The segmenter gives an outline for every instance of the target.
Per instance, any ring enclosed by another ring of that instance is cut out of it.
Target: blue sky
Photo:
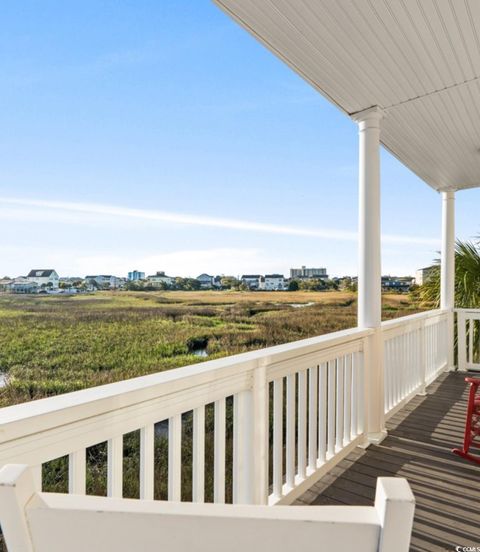
[[[41,2],[20,0],[0,5],[1,28],[0,41],[0,275],[20,275],[33,268],[56,268],[61,275],[83,275],[96,272],[124,275],[131,269],[194,276],[200,273],[287,272],[291,265],[326,266],[332,276],[357,273],[357,127],[207,0]],[[382,155],[382,191],[383,273],[405,274],[430,263],[440,246],[440,196],[384,151]],[[478,221],[479,190],[457,193],[457,237],[470,238],[480,232]]]

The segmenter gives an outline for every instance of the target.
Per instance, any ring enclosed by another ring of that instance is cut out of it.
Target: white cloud
[[[181,225],[199,226],[251,232],[304,237],[321,238],[331,240],[349,241],[354,242],[358,240],[356,232],[325,228],[310,228],[258,222],[239,219],[226,219],[222,218],[145,209],[136,209],[111,205],[76,202],[70,202],[4,197],[0,197],[0,214],[3,218],[13,220],[23,220],[52,222],[52,220],[76,224],[112,224],[116,222],[123,224],[127,221],[137,221]],[[396,235],[383,235],[382,240],[384,244],[407,245],[425,245],[437,247],[439,243],[439,239],[412,236]]]

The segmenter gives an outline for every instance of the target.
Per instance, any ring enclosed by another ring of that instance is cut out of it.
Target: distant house
[[[67,288],[80,285],[84,282],[84,278],[80,277],[61,277],[59,280],[60,285],[62,285],[62,283],[65,288]]]
[[[259,289],[269,291],[283,291],[285,288],[285,279],[283,275],[279,274],[268,274],[264,276],[261,276],[259,285]]]
[[[128,280],[131,281],[135,281],[144,280],[145,278],[145,272],[142,272],[135,270],[128,273]]]
[[[39,288],[45,288],[58,289],[59,285],[59,276],[55,270],[51,269],[34,269],[29,272],[26,278],[28,281],[33,282],[37,284]]]
[[[164,287],[165,285],[169,287],[173,286],[175,283],[175,278],[166,275],[164,271],[157,271],[155,275],[149,275],[147,278],[148,283],[154,287]]]
[[[85,278],[86,285],[89,290],[102,289],[118,289],[122,287],[125,283],[125,279],[121,278],[111,275],[87,275]]]
[[[11,287],[12,283],[13,285],[14,280],[10,278],[4,278],[0,279],[0,292],[5,292],[10,291]]]
[[[213,287],[214,277],[209,275],[205,273],[204,273],[200,275],[195,279],[200,283],[200,288],[203,289],[212,289]]]
[[[254,290],[259,289],[260,285],[260,283],[261,275],[257,274],[250,275],[246,274],[248,275],[242,275],[240,281],[241,279],[242,284],[246,285],[249,289]]]
[[[307,268],[305,265],[300,268],[290,268],[290,279],[328,279],[327,268]]]
[[[18,294],[31,294],[38,293],[40,287],[36,282],[31,280],[27,277],[20,277],[16,278],[10,286],[10,292]]]
[[[414,282],[414,278],[410,277],[402,277],[382,276],[381,281],[381,286],[383,291],[390,291],[405,292],[409,291],[411,287]]]
[[[425,284],[437,267],[435,266],[428,266],[430,267],[426,267],[418,269],[415,274],[415,282],[417,285],[421,285]]]

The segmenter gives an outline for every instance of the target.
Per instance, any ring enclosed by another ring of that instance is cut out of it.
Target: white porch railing
[[[155,423],[168,419],[168,500],[179,500],[182,492],[182,415],[193,412],[193,436],[191,440],[192,468],[192,496],[194,501],[203,502],[205,483],[205,410],[207,405],[214,405],[213,443],[214,453],[213,480],[215,502],[224,503],[226,486],[231,481],[233,502],[261,504],[292,501],[317,478],[361,441],[364,431],[363,358],[365,341],[373,331],[354,329],[161,373],[6,408],[0,412],[0,464],[26,464],[36,469],[37,484],[40,489],[42,464],[68,454],[70,492],[84,495],[86,486],[86,449],[101,442],[108,442],[108,497],[122,497],[123,435],[140,429],[140,498],[154,498],[154,455]],[[232,466],[227,466],[227,432],[229,428],[233,434]],[[233,418],[230,429],[227,425],[227,410]],[[269,444],[272,451],[272,462],[269,470]]]
[[[458,353],[458,367],[460,371],[473,370],[480,371],[480,309],[456,309],[457,319]]]
[[[416,394],[425,392],[425,387],[433,381],[447,366],[448,343],[447,338],[448,311],[435,310],[389,321],[382,323],[382,330],[384,345],[384,410],[387,418],[391,416],[404,405]]]
[[[86,494],[86,449],[103,442],[108,442],[107,496],[123,497],[124,435],[137,430],[140,434],[138,479],[141,499],[153,499],[155,485],[156,423],[168,420],[168,430],[161,435],[168,443],[168,500],[179,501],[188,484],[193,502],[204,502],[207,479],[213,487],[212,500],[224,504],[227,495],[236,503],[274,504],[291,502],[358,445],[365,442],[367,433],[365,409],[373,398],[367,384],[369,342],[374,330],[351,329],[319,337],[217,360],[6,408],[0,411],[0,464],[25,464],[33,468],[37,489],[41,490],[42,464],[67,455],[69,493]],[[381,328],[385,349],[385,412],[388,417],[415,393],[421,392],[446,366],[446,336],[447,311],[432,311],[384,323]],[[186,457],[191,458],[191,478],[185,479],[183,472]],[[191,432],[185,432],[185,419],[190,416]],[[213,462],[205,462],[206,449],[212,453]]]

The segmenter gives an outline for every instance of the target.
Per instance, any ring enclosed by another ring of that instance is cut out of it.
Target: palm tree
[[[455,250],[455,306],[459,308],[480,308],[480,242],[464,241],[457,240]],[[419,289],[419,295],[422,305],[434,308],[438,308],[440,304],[440,261],[436,259],[435,266],[427,280]]]
[[[457,240],[455,250],[455,306],[458,308],[480,308],[480,241],[475,242],[469,241],[464,242]],[[418,290],[419,296],[422,306],[433,308],[438,308],[440,305],[440,271],[439,260],[437,260],[434,269],[426,282]],[[478,363],[480,354],[480,327],[474,322],[473,329],[474,361]],[[455,330],[455,357],[457,354],[458,340],[458,332]]]

